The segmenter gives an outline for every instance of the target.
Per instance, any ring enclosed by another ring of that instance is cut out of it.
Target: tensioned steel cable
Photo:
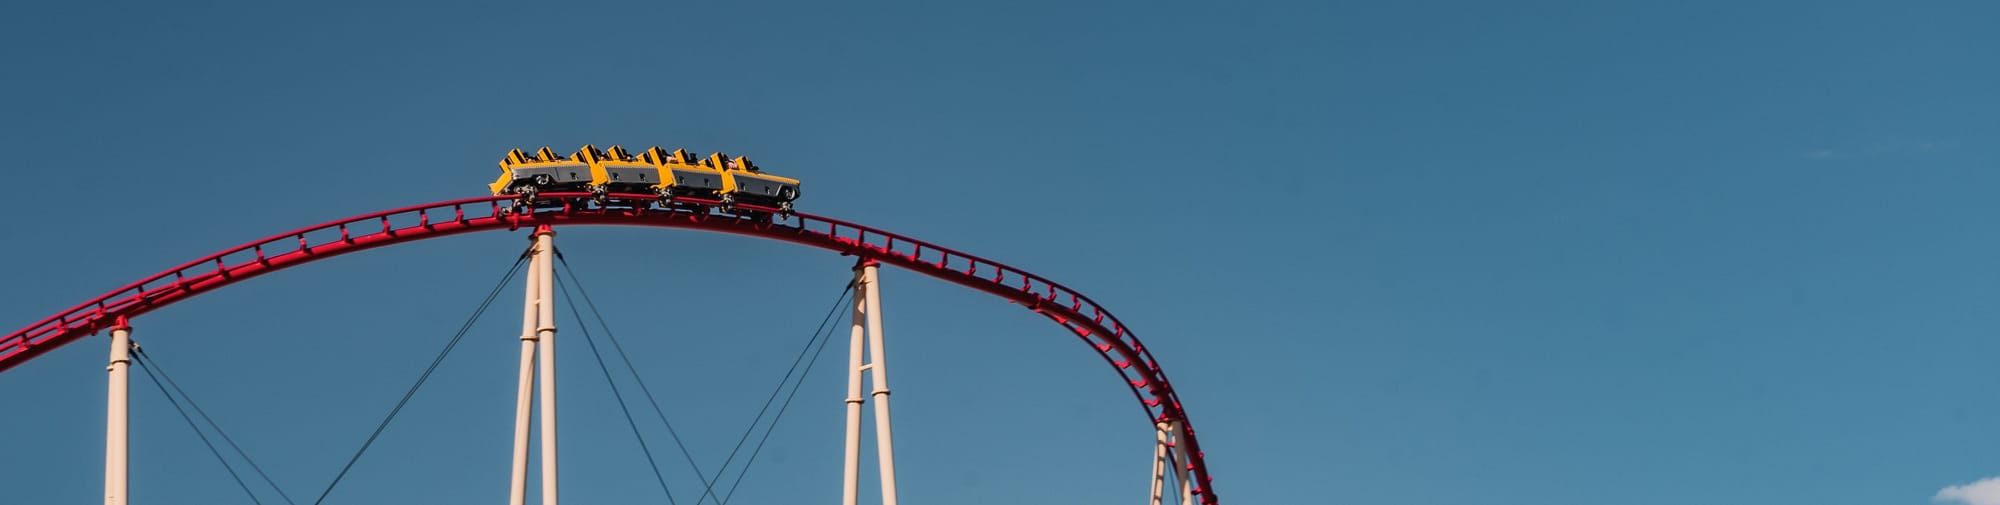
[[[151,368],[145,365],[145,360],[135,353],[132,360],[147,375],[175,409],[195,432],[211,453],[224,467],[234,481],[256,505],[263,504],[250,489],[233,467],[214,445],[193,419],[155,375]]]
[[[194,399],[183,390],[159,362],[156,358],[135,344],[131,350],[136,364],[143,359],[150,369],[157,369],[161,379],[177,394],[217,433],[258,475],[268,485],[288,504],[296,504],[241,447],[196,403]],[[153,370],[148,370],[149,376]]]
[[[844,288],[827,314],[806,344],[802,348],[785,375],[767,398],[767,400],[739,440],[724,464],[724,469],[740,453],[740,449],[759,424],[778,395],[791,380],[793,374],[797,372],[800,364],[806,357],[807,350],[814,348],[815,339],[819,341],[819,348],[823,349],[830,338],[827,324],[832,321],[839,308],[845,304],[855,285],[851,280]],[[755,451],[740,472],[735,483],[740,484],[750,465],[754,461]],[[716,497],[717,504],[723,504],[727,502],[726,495]],[[768,439],[770,430],[760,441],[759,448],[763,444],[763,440]],[[720,470],[714,482],[719,482],[722,476]],[[805,377],[801,373],[799,379],[801,385]],[[775,428],[776,418],[770,427]],[[733,494],[734,484],[728,494]],[[822,334],[828,335],[825,339],[821,339]],[[807,371],[812,367],[808,362]],[[813,354],[816,361],[818,353]],[[781,406],[780,416],[784,410]]]
[[[519,270],[532,252],[532,246],[521,254],[505,276],[496,285],[461,327],[386,416],[316,500],[315,505],[322,503],[365,452],[380,435],[437,368],[468,332]]]
[[[559,247],[554,252],[564,271],[571,280],[577,284],[577,291],[591,310],[600,327],[604,328],[608,339],[647,399],[688,463],[708,490],[703,496],[711,495],[713,482],[700,468],[658,403],[657,398],[646,385],[619,341],[590,297],[581,280],[567,262]],[[702,501],[698,498],[697,505]]]
[[[756,457],[760,454],[762,448],[775,430],[776,426],[801,387],[806,377],[822,352],[831,341],[831,331],[827,329],[827,324],[847,297],[855,283],[851,282],[848,285],[849,290],[843,291],[843,295],[836,303],[834,308],[822,322],[820,330],[816,330],[815,337],[819,336],[824,329],[826,337],[820,339],[817,349],[813,353],[812,358],[805,362],[805,368],[799,372],[798,381],[794,384],[791,392],[774,416],[771,424],[767,426],[766,431],[755,448],[750,455],[742,469],[728,491],[717,503],[726,505],[747,474]],[[785,383],[780,382],[780,391]],[[793,366],[797,367],[796,360]],[[810,340],[807,345],[812,345]],[[787,378],[791,375],[788,371]],[[770,405],[767,400],[766,406]]]
[[[564,295],[573,317],[577,322],[596,361],[636,440],[670,505],[677,504],[661,471],[625,401],[608,369],[589,329],[576,306],[568,288],[561,276],[555,276],[555,282]]]
[[[813,348],[814,340],[818,340],[836,311],[844,304],[854,285],[850,281],[843,289],[819,327],[801,350],[785,376],[770,395],[761,410],[749,425],[716,475],[711,479],[701,472],[683,445],[681,449],[691,466],[704,481],[704,495],[697,500],[697,505],[705,500],[713,499],[719,504],[723,502],[720,496],[714,494],[713,486],[720,481],[729,466],[740,452],[741,448],[760,423],[772,403],[797,371],[801,360],[805,359],[807,350]],[[580,294],[606,332],[616,351],[652,405],[662,421],[666,425],[678,444],[680,440],[667,420],[655,397],[639,376],[630,359],[615,336],[605,324],[602,314],[595,306],[559,248],[554,252],[571,279],[576,280]],[[742,480],[740,473],[737,482]]]

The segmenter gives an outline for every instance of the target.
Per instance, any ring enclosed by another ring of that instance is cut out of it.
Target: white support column
[[[531,255],[525,281],[525,289],[522,331],[520,338],[521,349],[511,471],[509,505],[524,505],[527,470],[528,445],[531,427],[531,411],[533,407],[536,348],[537,344],[539,281],[539,255]]]
[[[120,317],[111,332],[112,341],[107,369],[109,378],[108,389],[105,483],[105,505],[126,505],[129,499],[129,368],[131,364],[130,355],[130,328],[125,319]]]
[[[1168,474],[1168,467],[1172,466],[1178,487],[1179,505],[1188,505],[1192,503],[1192,493],[1186,455],[1178,446],[1180,423],[1176,421],[1161,421],[1156,424],[1156,447],[1154,458],[1150,504],[1155,505],[1165,505],[1164,484]]]
[[[857,505],[860,428],[865,399],[862,394],[864,364],[865,320],[866,292],[860,289],[856,289],[851,320],[850,357],[848,371],[848,389],[846,399],[846,420],[843,491],[843,505]],[[854,282],[858,288],[863,279],[862,269],[856,266]]]
[[[542,505],[558,505],[557,452],[557,413],[556,368],[554,340],[556,330],[554,313],[553,276],[553,230],[545,225],[535,232],[539,300],[538,304],[539,322],[537,347],[539,355],[541,425]]]
[[[1174,456],[1174,462],[1181,499],[1180,504],[1185,505],[1190,505],[1194,503],[1192,490],[1188,456],[1179,445],[1180,437],[1182,430],[1182,421],[1176,420],[1169,423],[1171,433],[1169,439],[1170,451]]]
[[[877,275],[878,267],[876,261],[863,259],[855,267],[855,291],[851,331],[847,403],[846,441],[844,458],[843,505],[856,505],[858,497],[859,450],[863,404],[871,398],[862,396],[864,373],[873,384],[872,398],[875,402],[875,422],[878,447],[877,452],[881,485],[880,492],[884,505],[896,505],[897,497],[890,418],[889,395],[880,311],[880,294]]]
[[[1171,428],[1168,422],[1156,423],[1156,445],[1153,458],[1150,500],[1150,505],[1164,505],[1164,487],[1169,463],[1171,459],[1169,434]]]
[[[890,392],[886,374],[886,362],[881,313],[878,267],[876,261],[868,260],[863,263],[863,284],[866,294],[866,310],[871,358],[868,367],[874,387],[872,395],[875,402],[875,409],[882,498],[884,505],[897,505],[897,497],[889,399]]]

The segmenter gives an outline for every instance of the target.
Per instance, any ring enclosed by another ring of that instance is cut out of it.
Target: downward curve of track
[[[510,212],[511,196],[489,196],[439,202],[366,214],[282,233],[206,256],[127,285],[0,337],[0,372],[133,317],[229,285],[297,265],[394,244],[474,232],[571,225],[611,225],[679,228],[736,234],[788,242],[857,256],[992,294],[1021,305],[1058,323],[1099,353],[1124,380],[1152,423],[1179,421],[1181,442],[1200,504],[1218,503],[1196,434],[1171,384],[1149,351],[1116,317],[1087,297],[1043,277],[976,256],[852,222],[802,213],[774,221],[679,209],[605,207],[578,203],[523,212]],[[543,194],[544,198],[581,202],[588,194]],[[611,195],[645,202],[651,195]]]

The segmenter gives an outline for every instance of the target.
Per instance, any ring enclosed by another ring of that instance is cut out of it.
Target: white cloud
[[[1942,489],[1933,497],[1933,501],[1944,501],[1961,503],[1967,505],[2000,505],[2000,477],[1991,477],[1968,484],[1955,486],[1949,486]]]

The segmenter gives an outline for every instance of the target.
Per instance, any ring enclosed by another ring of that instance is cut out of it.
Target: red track
[[[133,317],[209,291],[292,266],[392,244],[471,232],[579,224],[672,227],[739,234],[795,243],[868,258],[1006,298],[1050,318],[1090,345],[1123,377],[1152,422],[1179,420],[1199,502],[1212,505],[1217,502],[1194,430],[1163,371],[1142,344],[1118,319],[1088,298],[1048,279],[973,255],[845,221],[805,214],[773,223],[720,215],[676,210],[568,207],[515,215],[504,211],[513,197],[478,197],[388,210],[294,230],[206,256],[123,287],[0,338],[0,372],[113,325],[120,319]],[[545,198],[575,199],[588,194],[546,194]],[[645,200],[649,195],[612,195]]]

